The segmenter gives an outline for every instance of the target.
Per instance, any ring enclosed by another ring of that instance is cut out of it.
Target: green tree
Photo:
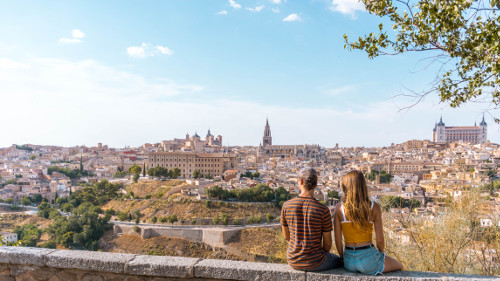
[[[217,225],[218,223],[219,225],[220,219],[218,215],[212,218],[212,220],[213,224]]]
[[[156,218],[158,217],[154,216],[151,218],[152,223],[155,224],[156,224],[158,219]]]
[[[198,179],[200,176],[200,171],[198,170],[194,170],[193,174],[193,178],[196,179]]]
[[[31,155],[30,158],[30,160],[35,160],[36,159],[36,155]]]
[[[267,221],[270,222],[274,220],[276,218],[269,213],[267,213],[266,216]]]
[[[340,196],[338,192],[334,190],[330,190],[332,191],[328,191],[328,196],[329,198],[333,198],[340,199]]]
[[[176,167],[172,169],[171,172],[171,178],[176,179],[181,175],[181,170],[178,168]]]
[[[378,31],[358,38],[356,41],[352,41],[345,35],[346,48],[364,50],[370,59],[382,55],[395,55],[410,52],[429,53],[435,58],[435,62],[442,64],[439,68],[436,81],[431,88],[422,93],[417,93],[415,97],[417,103],[426,94],[435,93],[439,95],[441,102],[446,102],[452,107],[457,107],[469,101],[478,101],[489,102],[496,106],[500,103],[500,92],[498,86],[500,82],[500,66],[499,62],[500,52],[498,45],[500,38],[500,1],[496,0],[485,1],[473,0],[438,1],[416,0],[401,1],[383,0],[372,1],[368,0],[362,0],[368,12],[372,14],[388,20],[393,30],[387,31],[383,24],[379,24]]]
[[[229,218],[227,214],[225,213],[224,212],[221,216],[221,221],[224,226],[227,226],[229,221]]]
[[[173,214],[169,216],[168,215],[168,220],[173,226],[173,222],[174,223],[178,221],[178,219],[177,215]]]
[[[134,174],[133,178],[133,182],[136,183],[137,183],[139,178],[140,178],[140,174],[139,173],[135,173],[137,174]]]
[[[140,174],[142,170],[141,167],[137,166],[138,165],[134,165],[129,168],[129,172],[133,174]]]
[[[51,208],[50,204],[46,203],[48,202],[43,202],[38,206],[38,210],[37,213],[40,217],[47,218],[49,217],[49,212]]]
[[[32,205],[31,204],[32,202],[30,197],[26,196],[22,198],[21,197],[20,204],[26,206]]]
[[[129,217],[128,213],[123,212],[119,211],[117,214],[117,216],[118,220],[122,221],[126,221],[130,218]]]

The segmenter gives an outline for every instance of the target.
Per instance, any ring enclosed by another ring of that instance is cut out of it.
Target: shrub
[[[166,223],[168,221],[167,217],[162,217],[158,220],[162,223]]]
[[[137,226],[133,226],[135,227],[133,228],[136,233],[140,233],[141,232],[141,228]]]
[[[158,220],[156,216],[153,216],[151,219],[152,223],[155,224],[156,224],[157,220]]]

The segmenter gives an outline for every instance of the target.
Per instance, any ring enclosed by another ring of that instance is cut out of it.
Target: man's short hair
[[[313,190],[317,185],[318,175],[317,171],[313,168],[309,167],[307,167],[300,170],[298,176],[299,174],[299,179],[302,179],[304,187],[308,190]]]

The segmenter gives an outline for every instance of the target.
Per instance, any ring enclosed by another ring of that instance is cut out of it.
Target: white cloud
[[[159,45],[154,46],[154,45],[146,43],[142,43],[142,45],[140,46],[133,46],[129,47],[126,49],[129,56],[135,58],[143,58],[150,57],[161,54],[168,55],[173,55],[173,51],[167,47],[166,47]]]
[[[220,15],[226,15],[229,13],[225,10],[222,10],[217,13],[215,14]]]
[[[72,32],[72,37],[70,38],[66,38],[64,37],[59,39],[59,42],[64,43],[81,43],[82,41],[81,39],[86,35],[81,31],[77,29],[74,29]]]
[[[237,9],[241,8],[241,5],[233,0],[229,0],[229,2],[230,6],[236,9]]]
[[[160,53],[168,55],[173,55],[173,51],[167,47],[162,46],[158,45],[157,47],[156,45],[156,49],[160,51]]]
[[[76,29],[72,31],[72,34],[73,38],[82,38],[86,35],[84,33],[77,29]]]
[[[343,13],[341,14],[351,15],[354,19],[356,16],[356,11],[365,11],[365,9],[364,5],[361,1],[357,0],[332,0],[332,4],[329,9],[333,11]]]
[[[285,22],[302,21],[302,20],[297,14],[293,13],[294,14],[291,14],[284,18],[283,21]]]
[[[272,12],[275,13],[279,13],[280,11],[280,9],[278,8],[272,8]]]
[[[259,12],[263,10],[265,6],[263,5],[259,6],[258,6],[254,8],[247,7],[246,9],[252,12]]]
[[[271,3],[276,4],[281,4],[281,0],[270,0]]]

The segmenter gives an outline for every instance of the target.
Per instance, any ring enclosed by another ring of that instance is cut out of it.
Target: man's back
[[[328,208],[320,203],[316,199],[309,197],[297,197],[284,203],[281,214],[281,224],[288,227],[290,232],[290,240],[287,255],[288,263],[292,268],[305,270],[309,268],[313,268],[321,264],[325,257],[325,252],[322,247],[322,238],[323,232],[331,232],[333,228],[330,212]]]

